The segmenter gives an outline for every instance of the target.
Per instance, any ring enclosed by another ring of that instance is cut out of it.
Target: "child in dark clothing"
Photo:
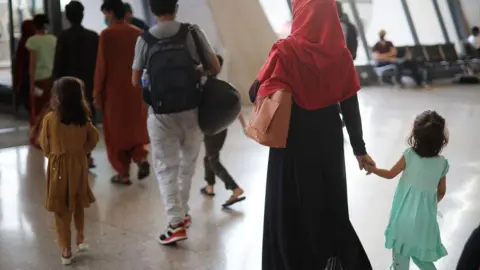
[[[228,207],[246,199],[242,196],[244,192],[238,185],[219,160],[220,154],[220,150],[222,149],[226,139],[227,133],[227,128],[223,131],[214,135],[205,135],[204,141],[206,150],[206,154],[204,159],[205,173],[205,179],[208,185],[201,189],[201,193],[206,196],[212,197],[216,194],[214,193],[215,177],[217,176],[224,182],[227,190],[231,190],[233,193],[229,200],[222,205],[224,207]],[[245,127],[245,122],[241,113],[238,118],[244,129]],[[223,58],[219,55],[217,55],[221,68],[223,65]]]

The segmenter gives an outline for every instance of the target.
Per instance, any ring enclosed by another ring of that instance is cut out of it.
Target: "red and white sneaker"
[[[192,218],[191,216],[187,214],[184,219],[182,223],[182,225],[185,227],[183,228],[189,229],[192,223]]]
[[[163,245],[167,245],[171,244],[188,239],[186,230],[183,224],[180,224],[177,228],[173,228],[170,224],[167,229],[164,233],[159,236],[159,243]]]

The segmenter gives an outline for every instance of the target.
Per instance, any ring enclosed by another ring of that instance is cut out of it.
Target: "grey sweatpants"
[[[196,164],[203,138],[203,134],[200,129],[198,123],[198,115],[197,110],[192,110],[174,114],[156,115],[150,109],[148,120],[148,129],[152,150],[152,158],[161,195],[163,200],[168,222],[174,227],[184,221],[185,216],[189,211],[188,200],[189,200],[192,178],[195,172]]]

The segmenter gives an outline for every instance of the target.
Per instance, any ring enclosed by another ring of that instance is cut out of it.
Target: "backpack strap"
[[[193,38],[197,53],[199,57],[200,61],[204,68],[205,70],[208,66],[208,62],[204,54],[204,48],[199,36],[198,33],[194,27],[194,26],[188,24],[189,32],[191,33],[192,37]]]
[[[187,24],[181,24],[180,29],[173,36],[162,38],[157,38],[150,33],[150,31],[144,31],[141,36],[142,38],[147,44],[150,47],[156,44],[169,43],[173,43],[182,42],[187,39],[186,38],[188,34],[190,31],[190,26]]]
[[[160,41],[159,39],[154,36],[148,31],[144,31],[141,36],[141,37],[147,44],[150,47],[154,45]]]

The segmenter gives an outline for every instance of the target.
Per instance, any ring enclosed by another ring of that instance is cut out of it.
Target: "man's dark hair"
[[[49,20],[47,16],[44,14],[38,14],[34,16],[33,21],[34,26],[37,30],[41,30],[45,29],[46,25],[49,24]]]
[[[68,20],[71,24],[76,25],[81,24],[82,21],[84,17],[84,7],[82,3],[78,1],[71,1],[68,5],[67,3],[65,10],[66,16]]]
[[[115,18],[120,20],[125,18],[125,7],[122,1],[120,0],[105,0],[101,7],[101,11],[113,12]]]
[[[480,28],[477,26],[473,26],[471,30],[473,35],[477,35],[480,34]]]
[[[133,15],[133,10],[130,4],[128,3],[124,3],[125,13],[132,13]]]
[[[150,0],[149,2],[152,13],[157,16],[171,15],[176,13],[177,6],[178,0]]]

